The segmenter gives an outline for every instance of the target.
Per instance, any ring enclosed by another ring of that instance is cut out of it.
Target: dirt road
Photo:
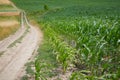
[[[0,51],[4,53],[2,54],[4,55],[0,56],[0,80],[15,80],[17,76],[18,76],[20,71],[21,71],[25,64],[28,60],[31,57],[38,46],[39,42],[41,41],[43,36],[41,32],[37,29],[29,24],[28,20],[27,19],[25,14],[23,14],[21,19],[22,25],[20,29],[13,35],[12,35],[4,40],[2,41],[0,41]],[[24,24],[25,22],[28,27],[30,28],[28,28],[24,26],[26,24]],[[13,46],[11,46],[9,45],[13,44]],[[17,42],[18,41],[20,42]]]

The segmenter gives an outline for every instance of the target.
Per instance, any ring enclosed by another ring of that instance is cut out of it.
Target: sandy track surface
[[[3,55],[0,58],[0,80],[15,80],[17,76],[18,76],[20,71],[21,71],[24,66],[24,65],[32,55],[34,51],[38,47],[38,43],[42,40],[42,33],[39,32],[39,30],[29,24],[27,20],[25,15],[23,15],[23,18],[27,24],[30,28],[29,27],[29,32],[25,35],[21,42],[22,43],[17,43],[17,45],[13,47],[9,48],[6,47],[10,46],[8,45],[12,43],[22,35],[23,35],[23,34],[25,31],[25,27],[23,26],[22,27],[19,31],[17,31],[15,35],[13,35],[6,39],[1,42],[0,43],[0,51],[5,51]],[[24,25],[25,24],[21,24],[23,25]]]

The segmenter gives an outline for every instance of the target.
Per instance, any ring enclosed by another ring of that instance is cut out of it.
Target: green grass
[[[55,55],[53,55],[53,50],[51,46],[47,41],[49,39],[45,38],[45,40],[41,46],[38,50],[38,55],[36,57],[37,59],[35,60],[40,62],[41,69],[41,73],[40,74],[44,75],[44,76],[46,79],[48,75],[50,77],[56,75],[55,73],[52,73],[52,69],[53,71],[55,67],[56,68],[58,66]],[[44,66],[44,67],[41,66],[45,65]]]
[[[9,9],[14,8],[10,5],[0,4],[0,9]]]
[[[16,3],[16,5],[25,10],[29,14],[30,18],[35,20],[41,25],[46,37],[48,37],[47,43],[42,45],[43,50],[40,49],[41,53],[41,57],[37,57],[36,70],[38,70],[38,72],[36,78],[37,79],[40,69],[38,64],[40,59],[47,59],[51,61],[53,55],[55,55],[56,59],[59,63],[56,64],[61,64],[63,68],[63,70],[68,68],[71,64],[75,66],[75,67],[79,69],[79,71],[76,71],[71,75],[70,80],[80,80],[78,79],[85,80],[102,80],[115,80],[119,79],[120,75],[120,71],[119,73],[120,67],[120,58],[119,60],[120,54],[120,41],[119,43],[120,37],[120,24],[120,1],[118,0],[66,0],[62,1],[58,0],[55,1],[51,0],[52,1],[46,0],[33,1],[29,0],[25,1],[11,0]],[[54,52],[50,56],[49,54],[49,49]],[[48,8],[46,11],[44,8],[46,4]],[[46,54],[42,54],[47,50]],[[66,64],[69,60],[70,63]],[[50,46],[46,45],[50,43]],[[36,14],[35,16],[32,14]],[[74,52],[71,51],[74,50]]]
[[[109,74],[113,74],[118,77],[116,74],[120,74],[119,73],[118,71],[120,67],[119,62],[120,59],[119,58],[120,54],[119,53],[120,48],[119,42],[118,42],[120,38],[119,33],[120,35],[119,19],[119,15],[112,15],[108,14],[100,15],[99,14],[95,15],[90,15],[88,16],[83,14],[81,17],[72,17],[73,15],[72,16],[67,14],[67,15],[60,17],[59,12],[58,14],[57,11],[53,13],[46,15],[40,19],[39,23],[42,23],[43,25],[45,30],[49,27],[53,29],[56,33],[53,34],[57,34],[58,33],[63,36],[63,41],[67,42],[70,46],[71,45],[71,41],[74,41],[76,46],[74,47],[80,52],[76,54],[76,59],[74,63],[76,66],[77,67],[81,69],[81,67],[79,66],[84,65],[85,69],[91,72],[91,76],[90,77],[96,76],[99,78],[96,79],[99,79],[102,77],[98,77],[98,76],[102,76],[103,78],[104,79],[117,79],[113,77],[114,75],[110,75],[109,78],[108,78],[108,74],[106,77],[106,73]],[[84,76],[83,80],[87,78],[89,76]],[[52,44],[55,43],[53,39],[51,42]],[[47,32],[50,33],[47,35],[51,35],[51,31]],[[54,36],[49,36],[49,38],[52,38]],[[58,52],[59,52],[55,47],[54,49]],[[80,75],[81,73],[77,72],[79,73],[75,75]],[[53,15],[55,13],[55,17],[52,17]],[[93,80],[96,78],[92,78],[92,80]],[[57,41],[57,39],[54,40]],[[75,79],[77,79],[76,76]],[[104,75],[104,78],[103,76],[102,75]],[[52,16],[50,16],[51,14]],[[104,17],[105,16],[107,17]],[[117,56],[119,57],[116,57]],[[100,71],[97,71],[98,70]],[[79,77],[80,79],[80,76]]]
[[[25,75],[19,80],[28,80],[28,76],[26,75]]]
[[[76,5],[91,7],[91,6],[94,7],[98,6],[107,7],[119,7],[120,6],[119,1],[120,0],[96,0],[98,1],[94,0],[62,0],[64,1],[56,0],[57,1],[51,0],[43,0],[45,1],[41,0],[35,0],[33,1],[29,0],[23,1],[25,0],[13,0],[11,1],[15,2],[16,5],[23,9],[27,11],[34,11],[43,10],[44,9],[44,5],[48,5],[48,6],[50,9],[61,8],[72,6],[78,6]]]
[[[0,4],[0,12],[5,12],[14,11],[18,11],[14,8],[13,7],[12,5],[7,5],[3,4],[5,5],[1,4],[3,5]]]

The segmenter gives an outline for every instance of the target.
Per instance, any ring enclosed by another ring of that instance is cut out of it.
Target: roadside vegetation
[[[49,79],[49,77],[52,77],[58,75],[58,74],[50,76],[48,75],[43,75],[48,73],[55,74],[54,70],[58,69],[61,65],[62,69],[61,71],[64,75],[70,68],[72,72],[71,76],[67,79],[72,80],[119,80],[120,78],[120,34],[120,1],[118,0],[106,0],[78,0],[67,0],[63,1],[59,0],[54,1],[42,0],[37,1],[37,0],[32,1],[30,0],[25,1],[23,0],[17,1],[19,0],[11,0],[16,3],[17,6],[26,11],[30,18],[36,20],[41,27],[40,27],[43,31],[44,32],[45,40],[42,46],[39,48],[38,53],[39,53],[35,59],[34,64],[33,62],[35,69],[33,70],[34,72],[34,76],[36,80],[42,80]],[[57,64],[57,66],[52,67],[48,66],[48,61],[50,61],[49,65]],[[51,59],[55,59],[52,62]],[[75,70],[73,72],[73,69],[77,69]],[[35,14],[37,15],[32,15]]]

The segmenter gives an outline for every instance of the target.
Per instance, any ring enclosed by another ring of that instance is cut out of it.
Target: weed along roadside
[[[120,78],[120,63],[119,65],[120,59],[120,34],[120,26],[119,28],[120,20],[120,2],[119,0],[115,0],[114,3],[112,1],[104,0],[97,0],[95,3],[94,0],[83,0],[85,1],[77,0],[67,0],[63,1],[59,0],[53,1],[45,1],[41,0],[37,1],[38,0],[31,1],[19,0],[12,0],[16,5],[17,6],[22,9],[29,15],[29,19],[31,19],[35,21],[40,27],[44,34],[44,38],[43,43],[37,51],[38,53],[33,61],[27,64],[26,69],[26,75],[22,77],[23,80],[27,79],[44,80],[119,80]]]

